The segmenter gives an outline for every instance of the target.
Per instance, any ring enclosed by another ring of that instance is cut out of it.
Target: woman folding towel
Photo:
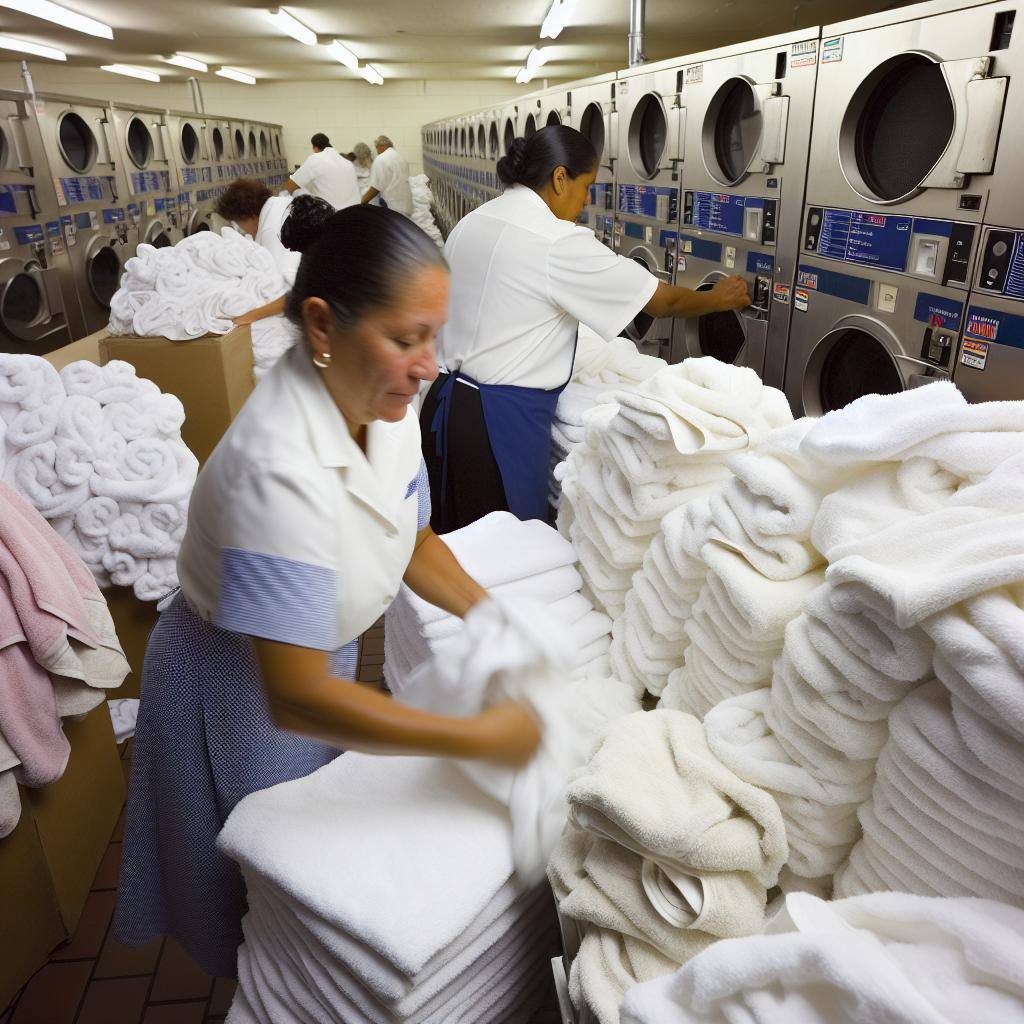
[[[437,247],[412,221],[391,211],[356,206],[309,223],[299,207],[282,229],[286,244],[304,254],[286,311],[305,336],[262,381],[211,456],[196,483],[178,564],[181,588],[165,607],[151,637],[145,661],[115,928],[119,940],[134,945],[171,933],[210,975],[233,976],[246,894],[238,867],[215,850],[216,836],[235,803],[252,792],[312,773],[345,749],[486,759],[514,765],[528,761],[540,738],[532,715],[517,703],[502,704],[473,717],[450,718],[405,707],[354,682],[358,638],[387,609],[403,580],[421,598],[460,617],[486,595],[427,525],[430,507],[412,398],[437,373],[433,340],[447,312],[448,273]]]

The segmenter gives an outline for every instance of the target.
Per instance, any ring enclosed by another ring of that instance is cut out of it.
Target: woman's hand
[[[541,740],[542,733],[536,717],[525,705],[510,700],[487,709],[473,720],[479,742],[479,759],[513,767],[523,767],[532,759]]]
[[[263,307],[259,307],[242,314],[233,318],[232,322],[237,327],[249,325],[263,318],[267,315],[262,311]]]
[[[715,284],[710,293],[716,311],[740,310],[749,306],[752,302],[746,281],[741,276],[732,276],[722,280]]]

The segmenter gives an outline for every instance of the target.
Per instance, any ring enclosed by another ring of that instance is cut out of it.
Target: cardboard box
[[[14,833],[0,841],[0,891],[3,895],[3,912],[0,916],[0,1012],[31,975],[46,962],[55,947],[73,935],[125,799],[125,784],[107,706],[104,702],[78,722],[65,722],[65,732],[72,748],[65,775],[51,786],[36,790],[21,789],[22,817]]]

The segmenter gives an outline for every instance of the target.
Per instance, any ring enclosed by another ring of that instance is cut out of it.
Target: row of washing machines
[[[551,124],[566,123],[587,135],[600,155],[600,170],[581,219],[612,249],[645,264],[664,281],[705,290],[726,274],[744,274],[754,300],[750,309],[685,321],[657,320],[641,313],[627,330],[640,348],[673,360],[704,354],[755,368],[770,385],[784,388],[795,410],[816,416],[866,394],[895,392],[951,376],[971,400],[1024,398],[1024,29],[1015,29],[1016,3],[1003,0],[934,0],[864,18],[645,66],[530,95],[506,106],[424,126],[424,152],[443,229],[499,191],[494,165],[513,139]]]
[[[289,173],[279,125],[145,107],[126,107],[95,100],[40,93],[0,92],[0,351],[43,353],[107,326],[110,302],[118,287],[124,264],[142,243],[167,247],[192,232],[213,229],[213,209],[219,196],[233,179],[242,176],[258,178],[275,191],[281,188]]]

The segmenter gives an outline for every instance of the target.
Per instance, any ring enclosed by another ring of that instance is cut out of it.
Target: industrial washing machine
[[[723,312],[673,321],[673,362],[688,357],[708,356],[754,369],[770,386],[783,387],[791,310],[791,290],[800,245],[801,219],[815,90],[819,29],[809,29],[690,57],[682,70],[682,116],[680,148],[683,190],[680,235],[675,284],[704,292],[726,276],[736,274],[746,278],[754,304],[742,312]]]
[[[568,111],[569,105],[569,91],[564,85],[555,89],[546,90],[539,97],[538,128],[569,123]]]
[[[506,155],[514,139],[522,134],[518,117],[517,104],[513,103],[507,103],[501,109],[501,155]]]
[[[75,340],[77,321],[68,317],[65,292],[75,313],[77,298],[55,201],[46,210],[40,206],[40,198],[50,190],[37,187],[36,172],[45,173],[46,164],[36,123],[31,114],[31,98],[23,93],[0,92],[0,351],[41,355]]]
[[[173,155],[178,195],[179,214],[183,235],[190,235],[199,230],[209,230],[209,225],[199,209],[198,194],[213,187],[215,173],[209,127],[206,117],[202,114],[173,111],[167,113],[167,128],[170,147]]]
[[[614,241],[614,193],[616,177],[618,146],[618,114],[616,110],[616,74],[612,73],[597,78],[565,86],[567,110],[565,122],[585,136],[592,144],[598,157],[598,172],[590,191],[587,204],[580,216],[579,222],[591,228],[600,241],[612,248]]]
[[[107,108],[99,101],[39,93],[34,104],[39,133],[49,168],[43,205],[52,197],[60,211],[60,222],[76,288],[81,333],[86,334],[105,328],[109,320],[109,302],[118,288],[125,260],[131,255],[125,205],[128,199],[121,185],[117,167],[119,159]]]
[[[139,244],[148,244],[158,248],[170,246],[183,237],[178,210],[178,195],[176,169],[168,135],[167,111],[145,107],[122,107],[112,104],[108,110],[121,174],[120,183],[126,197],[126,213],[130,231],[129,243],[132,255]]]
[[[680,98],[683,71],[676,60],[620,72],[615,83],[618,114],[618,169],[616,173],[613,246],[617,252],[643,265],[665,283],[674,284],[680,202],[680,164],[683,111]],[[672,358],[673,318],[654,318],[642,311],[624,331],[642,351],[668,359]]]

